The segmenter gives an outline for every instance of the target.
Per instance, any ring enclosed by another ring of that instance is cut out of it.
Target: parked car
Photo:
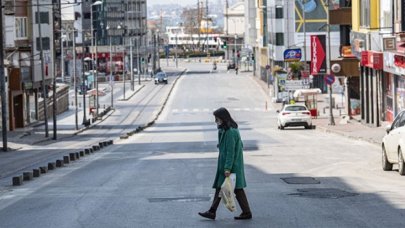
[[[227,66],[227,70],[234,69],[236,68],[236,66],[235,62],[229,62]]]
[[[285,105],[282,109],[281,111],[277,110],[278,114],[278,128],[282,130],[286,127],[290,127],[303,126],[307,129],[312,129],[312,120],[310,112],[305,105],[297,104],[292,104],[290,105]]]
[[[168,80],[167,75],[165,72],[158,72],[155,76],[155,84],[164,83],[164,84],[168,84]]]
[[[387,134],[383,137],[382,142],[382,167],[384,171],[392,170],[393,164],[398,164],[398,170],[400,175],[405,175],[405,164],[404,160],[405,150],[405,111],[402,111],[397,115],[392,124],[386,127]]]

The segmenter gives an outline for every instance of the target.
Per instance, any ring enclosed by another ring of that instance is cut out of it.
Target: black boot
[[[242,213],[238,216],[234,217],[234,219],[239,220],[243,220],[252,219],[252,214],[249,212],[246,213],[244,212]]]
[[[199,212],[198,214],[203,217],[206,218],[210,219],[215,220],[216,214],[216,213],[209,210],[205,212]]]

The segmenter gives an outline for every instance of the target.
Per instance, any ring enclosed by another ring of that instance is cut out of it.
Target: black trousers
[[[245,193],[243,189],[235,189],[234,192],[237,200],[241,208],[243,214],[244,213],[251,213],[251,212],[247,198]],[[221,201],[221,199],[219,196],[220,189],[216,189],[214,197],[213,202],[209,211],[215,213]]]

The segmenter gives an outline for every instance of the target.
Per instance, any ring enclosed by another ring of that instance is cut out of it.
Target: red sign
[[[394,55],[394,65],[398,67],[405,68],[405,56],[398,55]]]
[[[326,72],[326,47],[325,43],[326,37],[325,35],[311,35],[311,67],[310,71],[312,75],[325,74]]]
[[[374,69],[378,70],[382,70],[383,68],[383,53],[371,51],[363,51],[361,54],[361,65],[364,66]]]

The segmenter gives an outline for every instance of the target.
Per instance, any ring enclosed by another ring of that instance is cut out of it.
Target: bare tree
[[[192,8],[184,8],[182,13],[181,17],[183,20],[183,22],[182,23],[185,29],[185,33],[190,35],[191,42],[191,46],[195,46],[196,45],[194,42],[193,35],[198,33],[199,31],[199,26],[197,26],[201,23],[200,21],[199,12],[198,14],[198,9]],[[199,42],[198,40],[197,45]]]

